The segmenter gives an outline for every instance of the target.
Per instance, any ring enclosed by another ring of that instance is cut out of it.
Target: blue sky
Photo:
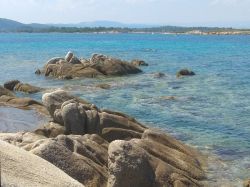
[[[0,17],[2,17],[17,20],[26,23],[36,22],[43,23],[75,23],[87,21],[106,20],[117,21],[127,23],[160,24],[168,25],[203,26],[225,26],[250,27],[250,0],[0,0]]]

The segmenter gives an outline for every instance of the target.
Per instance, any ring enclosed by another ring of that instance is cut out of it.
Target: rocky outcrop
[[[18,80],[12,80],[10,81],[9,81],[5,83],[4,84],[4,88],[5,88],[11,91],[18,91],[28,93],[30,94],[35,93],[42,91],[42,88],[41,88],[34,86],[31,85],[26,83],[22,83]]]
[[[193,76],[196,74],[192,71],[187,69],[183,69],[179,71],[178,71],[176,75],[177,77],[188,76]]]
[[[137,66],[148,66],[148,65],[145,61],[136,59],[134,60],[132,60],[131,63],[132,65]]]
[[[30,154],[34,154],[51,163],[71,177],[87,187],[126,187],[130,186],[137,187],[160,187],[164,186],[175,187],[188,187],[192,186],[197,187],[203,186],[202,182],[205,178],[205,174],[203,168],[205,160],[203,156],[195,150],[174,139],[165,133],[150,129],[140,123],[133,118],[125,114],[107,110],[102,110],[82,99],[72,96],[61,90],[43,95],[43,102],[52,117],[53,121],[44,126],[39,128],[33,132],[5,133],[0,133],[0,140],[10,143],[26,150]]]
[[[169,186],[178,187],[179,185],[186,186],[203,186],[202,181],[205,177],[202,167],[203,161],[202,157],[198,152],[163,133],[151,130],[145,130],[140,138],[133,138],[129,140],[115,140],[110,143],[105,140],[98,135],[94,134],[76,135],[60,135],[54,138],[47,138],[44,136],[33,133],[0,134],[0,139],[20,147],[52,163],[73,178],[77,180],[86,186],[104,186],[114,187],[116,186],[123,187],[131,186],[138,187],[145,186],[154,187]]]
[[[108,140],[113,140],[115,137],[119,139],[119,135],[123,139],[136,137],[140,137],[146,127],[142,125],[134,119],[126,115],[106,110],[102,111],[95,106],[84,101],[76,97],[70,96],[66,92],[62,91],[58,91],[50,93],[44,94],[43,99],[43,103],[49,111],[54,122],[58,123],[64,126],[66,134],[76,134],[80,135],[85,134],[97,134],[102,135]],[[130,132],[130,130],[134,131],[136,132]]]
[[[114,58],[99,54],[95,54],[88,60],[83,59],[81,60],[76,57],[72,52],[68,52],[65,58],[58,57],[50,59],[46,64],[44,68],[39,71],[46,76],[50,76],[58,78],[69,79],[77,77],[83,77],[92,78],[100,76],[120,76],[130,74],[140,73],[142,71],[135,66],[127,62]]]
[[[72,178],[64,172],[56,167],[52,164],[45,160],[33,154],[31,154],[22,149],[2,141],[0,141],[1,169],[1,186],[35,186],[39,187],[46,186],[51,186],[74,187],[82,187],[84,186]]]

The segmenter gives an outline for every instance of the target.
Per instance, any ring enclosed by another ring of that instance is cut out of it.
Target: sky
[[[0,0],[0,17],[16,20],[25,23],[75,23],[102,20],[116,21],[126,23],[136,23],[146,24],[169,25],[196,26],[219,26],[246,27],[250,27],[250,0]]]

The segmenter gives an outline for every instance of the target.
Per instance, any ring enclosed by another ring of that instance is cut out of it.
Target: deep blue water
[[[179,139],[202,150],[210,155],[209,171],[211,180],[215,180],[215,185],[220,185],[216,182],[217,178],[224,183],[229,182],[235,186],[240,186],[241,180],[250,177],[250,36],[206,36],[184,35],[157,35],[135,34],[0,34],[0,84],[11,79],[18,79],[24,82],[51,89],[60,87],[94,103],[98,106],[127,113],[135,117],[149,126],[160,128],[169,132]],[[56,80],[35,75],[34,71],[42,66],[50,58],[56,56],[64,56],[70,50],[80,57],[89,58],[92,53],[101,53],[124,59],[129,61],[136,58],[142,59],[149,63],[149,67],[142,67],[144,73],[126,77],[99,79],[82,79],[66,81]],[[177,79],[175,73],[182,68],[191,68],[197,75],[192,77]],[[109,90],[104,90],[94,87],[99,83],[108,83],[113,87]],[[153,78],[155,72],[164,72],[167,76],[161,79]],[[163,96],[175,96],[176,100],[165,100]],[[41,99],[41,94],[34,94],[34,98]]]

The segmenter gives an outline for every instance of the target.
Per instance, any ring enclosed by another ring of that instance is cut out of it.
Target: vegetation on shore
[[[52,26],[41,28],[30,27],[32,26],[28,27],[24,27],[6,31],[2,30],[2,32],[0,29],[0,32],[29,33],[83,33],[155,33],[176,34],[250,34],[250,29],[239,29],[229,28],[209,27],[186,27],[170,26],[166,26],[147,28],[130,28],[108,27],[86,27],[82,28],[74,27],[58,27]]]

